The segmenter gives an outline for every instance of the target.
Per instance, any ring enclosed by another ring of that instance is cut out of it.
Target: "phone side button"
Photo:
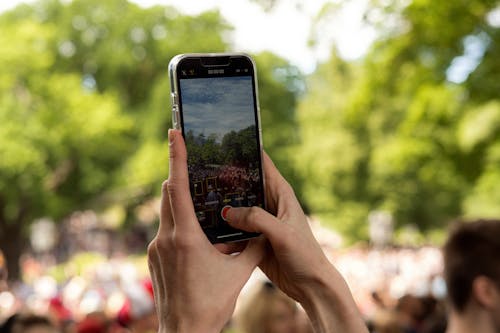
[[[172,107],[173,121],[173,126],[174,128],[178,128],[178,122],[179,124],[178,117],[178,111],[176,106],[174,106]]]
[[[173,105],[178,105],[178,100],[177,93],[173,92],[175,93],[171,93],[172,106]]]

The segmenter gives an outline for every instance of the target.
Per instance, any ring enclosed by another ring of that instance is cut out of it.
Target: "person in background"
[[[257,265],[280,290],[301,304],[307,313],[316,333],[329,332],[357,333],[368,332],[348,287],[342,276],[328,260],[314,237],[301,207],[291,187],[281,175],[267,155],[263,154],[268,211],[255,207],[241,207],[229,209],[225,217],[231,226],[251,232],[259,232],[264,235],[246,242],[212,245],[204,234],[196,217],[190,195],[186,148],[180,130],[169,130],[170,174],[168,180],[163,183],[160,211],[160,224],[157,234],[148,247],[148,264],[153,284],[156,308],[159,319],[159,333],[184,332],[220,332],[232,316],[238,295]]]
[[[295,301],[287,296],[277,288],[270,282],[266,282],[259,286],[257,292],[254,293],[239,312],[236,318],[236,322],[240,332],[245,333],[261,332],[262,333],[303,333],[299,330],[300,310]]]
[[[52,323],[48,317],[41,316],[30,313],[19,313],[12,316],[0,327],[0,331],[3,333],[60,333],[60,330]]]
[[[397,312],[391,309],[380,309],[375,315],[370,324],[371,328],[370,332],[379,333],[408,333],[402,327],[399,320]]]
[[[424,310],[425,312],[423,301],[420,297],[415,297],[417,296],[407,294],[403,296],[397,301],[396,310],[400,327],[403,328],[405,333],[415,333],[419,331],[419,326],[423,320]]]
[[[449,313],[449,319],[447,333],[464,333],[468,332],[481,333],[500,333],[500,220],[479,220],[472,222],[459,224],[451,233],[443,249],[444,259],[444,273],[448,291],[448,297],[451,309]]]

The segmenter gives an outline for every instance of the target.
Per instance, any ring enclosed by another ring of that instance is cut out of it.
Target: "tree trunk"
[[[8,278],[10,281],[17,280],[21,277],[20,274],[21,273],[20,269],[19,260],[26,243],[22,230],[23,223],[20,221],[11,224],[7,224],[4,218],[0,216],[0,248],[3,252],[7,262]]]

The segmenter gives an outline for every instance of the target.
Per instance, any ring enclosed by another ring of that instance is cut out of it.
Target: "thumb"
[[[241,207],[235,208],[233,207],[228,210],[225,215],[227,222],[234,228],[249,232],[255,232],[264,234],[269,241],[273,244],[279,240],[283,225],[277,218],[259,207],[254,206],[252,207]]]
[[[262,236],[258,237],[250,240],[244,250],[236,257],[238,261],[251,268],[252,271],[261,261],[264,257],[266,244],[266,239]]]

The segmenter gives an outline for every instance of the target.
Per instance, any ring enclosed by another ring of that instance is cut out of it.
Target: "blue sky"
[[[243,77],[209,78],[187,79],[181,80],[181,91],[185,131],[193,130],[195,136],[203,132],[207,136],[216,132],[219,143],[227,132],[233,130],[237,131],[248,127],[255,124],[254,111],[254,104],[252,90],[252,80],[250,76]]]

